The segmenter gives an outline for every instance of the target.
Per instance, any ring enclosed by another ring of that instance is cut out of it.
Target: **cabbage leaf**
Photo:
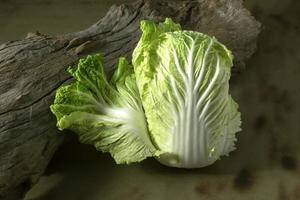
[[[133,63],[137,84],[146,116],[150,133],[154,143],[164,153],[159,159],[162,163],[170,166],[188,168],[204,167],[213,163],[222,155],[226,155],[235,148],[233,144],[236,140],[235,133],[240,130],[241,121],[238,106],[229,94],[229,82],[233,57],[230,51],[213,37],[197,32],[181,30],[180,26],[168,18],[164,23],[158,25],[151,21],[142,21],[141,26],[143,34],[133,54]]]
[[[182,30],[181,26],[170,19],[166,19],[164,23],[157,24],[151,21],[145,20],[141,22],[142,35],[132,55],[132,67],[124,58],[120,58],[117,69],[109,81],[106,76],[104,70],[104,60],[101,54],[92,55],[80,60],[77,68],[68,70],[74,78],[74,83],[58,89],[51,110],[57,118],[57,125],[60,130],[68,129],[77,133],[81,142],[94,145],[98,150],[110,153],[117,163],[129,163],[141,161],[148,157],[155,157],[163,164],[168,166],[186,168],[198,168],[212,164],[223,155],[227,155],[235,149],[236,133],[241,130],[241,117],[237,105],[229,93],[229,83],[233,61],[232,53],[215,38],[198,32]]]
[[[94,145],[99,150],[105,152],[110,152],[117,163],[129,163],[141,161],[147,157],[158,155],[158,152],[150,140],[143,110],[135,80],[133,69],[124,58],[120,58],[118,66],[110,81],[107,80],[104,70],[104,61],[102,56],[98,54],[80,60],[77,69],[68,69],[75,80],[73,84],[61,87],[57,92],[54,104],[51,107],[51,111],[57,116],[57,125],[60,130],[68,129],[77,133],[81,142]]]

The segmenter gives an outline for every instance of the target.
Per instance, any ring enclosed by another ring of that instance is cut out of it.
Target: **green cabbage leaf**
[[[107,80],[104,70],[104,61],[102,56],[98,54],[80,60],[77,69],[68,69],[75,80],[73,84],[61,87],[57,92],[54,103],[51,107],[51,111],[57,116],[57,125],[60,130],[68,129],[77,133],[81,142],[94,145],[99,150],[105,152],[110,152],[117,163],[127,163],[138,162],[150,156],[158,155],[159,151],[153,146],[149,136],[144,113],[136,84],[132,66],[124,58],[120,58],[118,66],[110,81]]]
[[[107,79],[104,70],[104,58],[99,54],[81,59],[76,69],[68,69],[74,79],[74,83],[58,89],[54,103],[50,108],[57,118],[57,125],[60,130],[68,129],[77,133],[81,142],[94,145],[98,150],[110,153],[117,163],[129,163],[141,161],[148,157],[154,157],[164,165],[183,168],[198,168],[212,164],[222,156],[227,155],[235,149],[236,133],[241,130],[241,117],[237,105],[229,93],[229,82],[233,60],[232,53],[215,38],[198,32],[182,30],[179,24],[175,24],[171,19],[166,19],[164,23],[157,24],[146,20],[141,22],[142,35],[132,55],[132,67],[124,58],[120,58],[118,66],[111,79]]]
[[[233,144],[236,140],[235,133],[240,130],[241,121],[238,106],[229,94],[229,82],[233,57],[230,51],[213,37],[201,33],[190,31],[182,31],[179,25],[167,18],[164,23],[158,25],[150,21],[143,21],[141,27],[143,34],[133,54],[133,63],[136,79],[147,120],[150,133],[154,143],[164,154],[158,159],[164,164],[171,166],[189,168],[203,167],[212,164],[222,155],[226,155],[235,148]]]

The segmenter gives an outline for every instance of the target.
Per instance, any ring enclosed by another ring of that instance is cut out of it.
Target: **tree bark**
[[[55,126],[56,121],[48,108],[52,102],[56,89],[63,84],[72,80],[66,72],[67,67],[75,64],[80,58],[93,53],[102,52],[106,59],[107,73],[111,74],[118,57],[125,56],[130,59],[133,50],[140,36],[139,24],[141,19],[149,19],[159,22],[168,17],[181,24],[185,29],[196,30],[214,36],[232,50],[235,57],[235,69],[242,69],[246,59],[252,55],[256,47],[256,39],[260,29],[260,25],[242,5],[242,0],[182,0],[178,1],[170,0],[141,0],[133,4],[128,5],[112,6],[104,18],[85,30],[70,34],[57,36],[50,36],[37,33],[28,34],[27,39],[9,42],[0,45],[0,199],[21,199],[25,193],[41,176],[53,154],[60,145],[63,138]]]

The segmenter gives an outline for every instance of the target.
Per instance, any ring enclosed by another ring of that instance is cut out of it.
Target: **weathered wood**
[[[214,36],[229,47],[233,51],[235,58],[235,64],[238,69],[242,68],[246,59],[255,51],[257,36],[259,32],[260,25],[242,5],[242,0],[191,0],[187,1],[161,0],[141,0],[131,5],[112,6],[106,16],[88,29],[76,33],[52,37],[36,33],[30,33],[25,40],[8,42],[0,46],[0,199],[20,199],[30,186],[36,182],[43,172],[52,156],[62,141],[62,135],[58,133],[53,115],[50,113],[49,106],[52,102],[55,91],[62,84],[70,80],[70,76],[65,71],[68,66],[75,65],[79,58],[95,52],[103,52],[107,61],[107,72],[111,73],[114,69],[114,65],[118,56],[125,56],[130,59],[132,51],[140,36],[139,23],[141,19],[151,19],[155,21],[163,21],[165,17],[169,17],[183,25],[185,29],[197,30]]]

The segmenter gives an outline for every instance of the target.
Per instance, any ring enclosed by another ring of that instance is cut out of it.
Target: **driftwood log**
[[[111,73],[114,69],[114,64],[119,56],[125,56],[130,59],[132,51],[140,36],[139,24],[141,19],[151,19],[155,21],[163,21],[166,17],[170,17],[175,21],[179,23],[186,29],[195,30],[212,35],[225,44],[234,52],[236,69],[243,68],[245,60],[251,56],[255,50],[257,36],[259,32],[260,25],[242,5],[242,0],[181,0],[177,1],[171,0],[141,0],[133,4],[117,6],[112,6],[104,18],[85,30],[70,34],[57,36],[50,36],[37,33],[31,33],[23,40],[13,41],[0,45],[0,199],[21,199],[27,190],[37,181],[44,171],[53,154],[61,143],[63,135],[59,134],[55,125],[56,121],[49,109],[49,105],[53,102],[53,98],[57,88],[70,80],[70,76],[66,73],[66,68],[71,65],[75,65],[80,58],[96,52],[103,52],[107,62],[107,72]]]

